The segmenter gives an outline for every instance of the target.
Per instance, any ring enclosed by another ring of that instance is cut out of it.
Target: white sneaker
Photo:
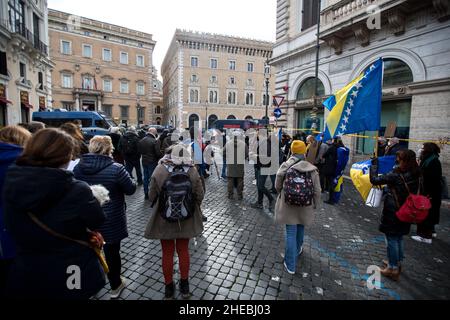
[[[303,252],[303,247],[301,247],[300,252],[298,254],[299,258],[302,254]]]
[[[420,237],[421,236],[412,236],[411,238],[415,241],[428,244],[432,244],[432,239],[428,239]]]
[[[295,275],[295,272],[289,270],[286,264],[286,262],[284,262],[284,267],[287,273],[292,274],[290,275]]]
[[[122,293],[125,288],[126,288],[126,284],[123,278],[122,277],[122,282],[120,286],[115,290],[111,290],[111,293],[110,298],[113,299],[118,299]]]
[[[433,233],[432,236],[435,240],[437,237],[437,233]]]

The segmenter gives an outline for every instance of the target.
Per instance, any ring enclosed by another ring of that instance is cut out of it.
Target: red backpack
[[[394,190],[393,193],[398,207],[400,208],[396,215],[399,220],[406,223],[417,224],[421,223],[428,217],[429,211],[431,208],[431,202],[429,198],[424,196],[420,194],[421,186],[421,179],[419,179],[419,188],[417,194],[412,194],[403,176],[404,175],[400,175],[404,183],[409,195],[404,204],[400,207],[397,196]]]

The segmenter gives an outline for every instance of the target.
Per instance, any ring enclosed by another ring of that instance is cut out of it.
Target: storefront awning
[[[4,97],[0,97],[0,101],[1,103],[10,104],[12,105],[13,103],[5,98]]]

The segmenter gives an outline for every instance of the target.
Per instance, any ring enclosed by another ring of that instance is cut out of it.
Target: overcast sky
[[[276,27],[276,0],[48,0],[48,7],[73,14],[110,23],[153,34],[153,39],[157,42],[154,54],[154,64],[160,73],[161,65],[176,28],[237,36],[262,40],[275,41]]]

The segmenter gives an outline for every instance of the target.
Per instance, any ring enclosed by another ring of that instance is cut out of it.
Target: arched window
[[[199,116],[196,114],[191,114],[189,118],[189,128],[190,128],[194,127],[195,123],[195,122],[199,122]]]
[[[157,118],[156,119],[156,123],[157,125],[161,125],[161,123],[162,119],[159,117]]]
[[[251,116],[247,116],[246,115],[245,120],[253,120],[253,117]]]
[[[315,78],[313,77],[305,80],[301,85],[298,90],[297,95],[297,101],[303,100],[310,99],[315,95]],[[318,95],[321,96],[325,95],[325,89],[323,84],[319,79],[318,82]]]
[[[208,129],[212,128],[212,127],[214,124],[218,119],[218,117],[217,116],[213,114],[214,115],[210,115],[208,118]]]
[[[236,117],[233,115],[229,115],[227,118],[227,120],[236,120]]]
[[[384,80],[383,87],[402,85],[407,84],[413,82],[413,74],[410,68],[407,64],[400,60],[392,58],[384,59]]]

